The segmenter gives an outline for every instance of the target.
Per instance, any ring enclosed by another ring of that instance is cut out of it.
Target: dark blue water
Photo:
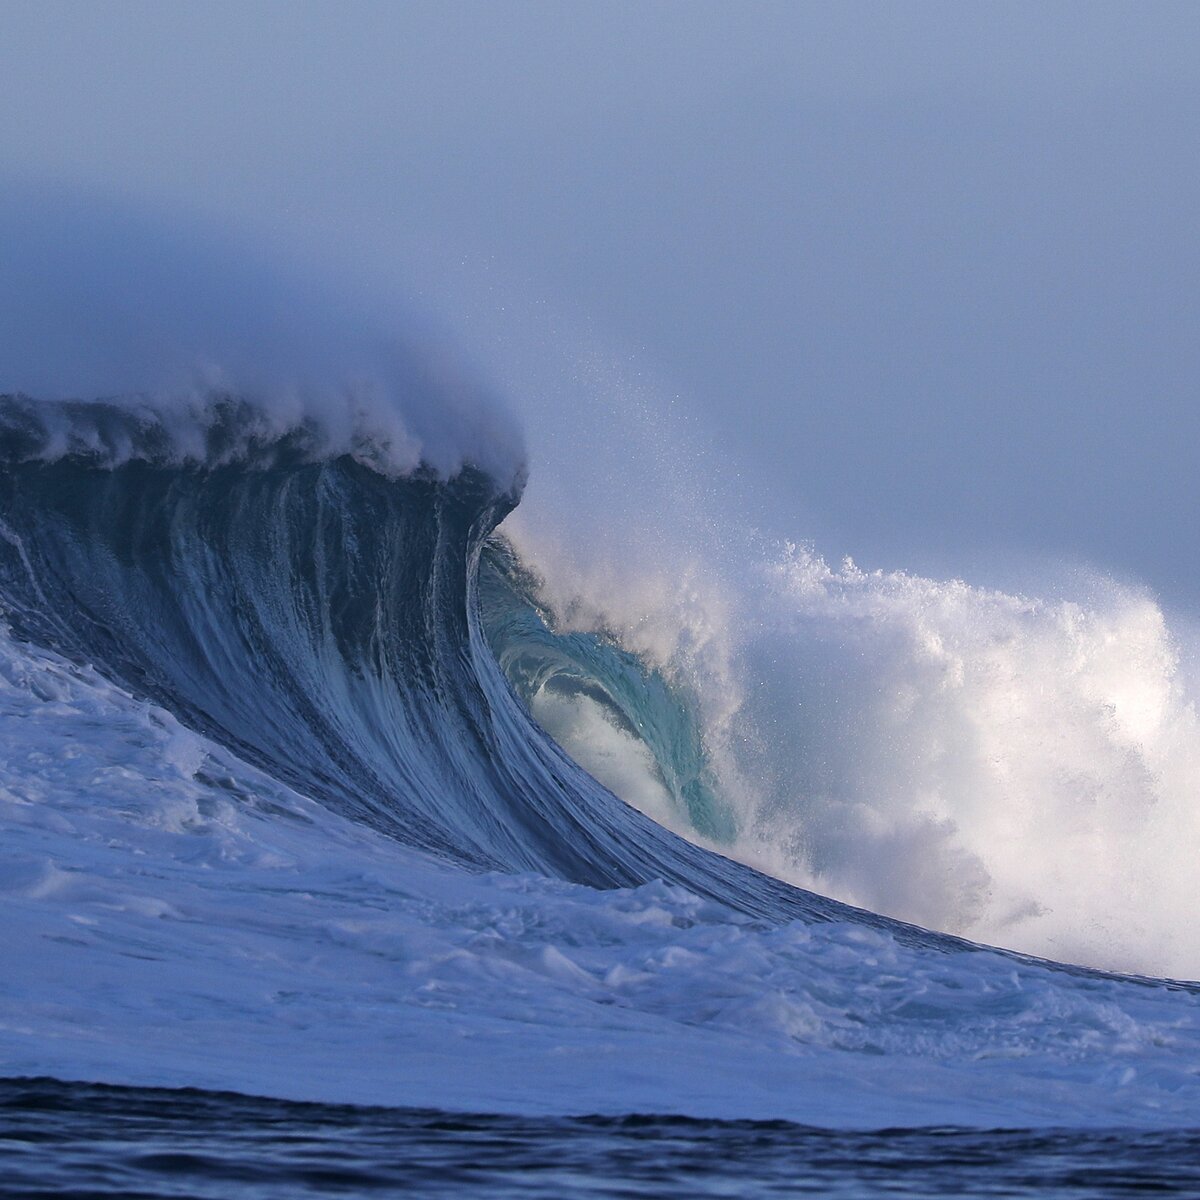
[[[1200,1196],[1200,1132],[891,1130],[866,1133],[831,1132],[782,1122],[710,1121],[654,1116],[547,1118],[452,1114],[435,1111],[304,1104],[192,1090],[139,1089],[21,1079],[0,1081],[0,1196],[36,1200],[40,1197],[160,1197],[232,1200],[324,1196],[636,1197],[875,1196],[1102,1197],[1145,1195]]]

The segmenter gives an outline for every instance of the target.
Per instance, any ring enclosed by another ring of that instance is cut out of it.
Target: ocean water
[[[377,395],[350,420],[336,404],[210,390],[167,404],[145,396],[87,403],[0,399],[0,1079],[7,1195],[261,1196],[382,1192],[645,1195],[1193,1194],[1200,1109],[1200,1013],[1190,892],[1193,696],[1178,635],[1151,601],[1119,589],[1051,601],[827,563],[803,547],[780,547],[738,578],[637,573],[639,587],[604,586],[510,517],[527,476],[519,454],[475,464],[468,442],[432,457]]]
[[[663,1116],[544,1118],[294,1103],[194,1090],[163,1091],[68,1084],[50,1080],[17,1080],[0,1083],[0,1147],[6,1167],[0,1195],[18,1197],[110,1196],[250,1200],[284,1196],[383,1195],[523,1197],[599,1196],[644,1197],[818,1196],[847,1198],[964,1196],[1092,1198],[1141,1195],[1194,1196],[1200,1188],[1200,1132],[979,1131],[949,1128],[843,1132],[772,1121],[722,1121]]]

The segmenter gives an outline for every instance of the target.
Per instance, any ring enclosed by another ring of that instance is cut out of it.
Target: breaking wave
[[[520,497],[525,469],[517,458],[502,479],[466,460],[441,469],[424,462],[395,405],[257,401],[216,392],[169,405],[145,397],[90,403],[5,398],[0,407],[0,596],[13,634],[95,668],[297,790],[416,847],[478,869],[531,870],[602,888],[666,879],[759,916],[836,915],[839,900],[920,926],[1070,962],[1181,976],[1196,973],[1189,865],[1200,839],[1198,722],[1165,618],[1149,598],[1110,586],[1087,606],[828,564],[794,545],[746,566],[736,595],[699,575],[682,591],[670,577],[587,597],[536,573],[537,549],[495,534]]]
[[[288,407],[222,390],[170,404],[144,397],[90,403],[0,399],[0,809],[7,830],[0,880],[15,952],[0,1000],[3,1072],[495,1111],[661,1111],[789,1117],[821,1123],[1181,1123],[1195,1110],[1191,985],[1122,977],[985,949],[950,934],[992,929],[978,916],[1036,894],[1086,875],[1080,905],[1112,883],[1095,848],[1123,813],[1139,854],[1152,824],[1169,871],[1186,858],[1185,792],[1191,712],[1165,626],[1145,599],[1087,608],[827,565],[797,547],[758,562],[734,595],[696,569],[582,594],[507,518],[522,497],[524,464],[485,470],[465,446],[438,465],[424,460],[397,408],[364,409],[330,425],[327,403]],[[1061,880],[1029,848],[1034,806],[1065,857]],[[1062,814],[1081,802],[1092,824],[1073,839]],[[1121,787],[1145,798],[1138,828]]]
[[[746,538],[682,439],[640,402],[559,406],[528,423],[570,457],[586,447],[605,483],[589,491],[580,462],[539,463],[560,485],[529,505],[522,429],[456,357],[394,334],[395,321],[260,262],[254,249],[124,216],[92,198],[0,197],[0,344],[0,880],[6,955],[0,990],[0,1074],[247,1091],[300,1099],[532,1113],[659,1111],[853,1125],[1194,1123],[1199,1035],[1193,986],[1090,968],[1193,978],[1200,969],[1191,866],[1200,841],[1199,742],[1186,629],[1142,593],[1106,582],[1030,595],[827,563],[813,549]]]

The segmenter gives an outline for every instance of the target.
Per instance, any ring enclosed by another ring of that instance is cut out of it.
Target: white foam
[[[535,719],[580,766],[605,787],[661,824],[686,833],[686,821],[681,821],[648,747],[633,734],[619,727],[598,702],[583,694],[567,696],[544,687],[531,698],[530,710]]]
[[[1193,865],[1200,847],[1200,731],[1191,684],[1181,673],[1179,645],[1158,605],[1147,595],[1111,583],[1093,582],[1086,600],[1039,599],[901,573],[863,572],[849,562],[834,570],[810,551],[791,546],[763,571],[772,639],[786,647],[787,678],[776,672],[752,719],[771,722],[771,737],[793,747],[787,794],[778,789],[758,815],[757,829],[776,843],[791,841],[793,872],[845,898],[935,927],[1069,961],[1189,977],[1200,975],[1200,931],[1194,921]]]
[[[925,926],[1056,959],[1116,969],[1190,978],[1200,975],[1200,929],[1195,920],[1194,865],[1200,846],[1200,730],[1193,683],[1181,669],[1179,636],[1151,596],[1095,578],[1080,599],[1043,599],[896,572],[865,572],[848,562],[835,569],[806,547],[752,548],[741,571],[706,572],[697,556],[657,550],[655,565],[613,555],[597,561],[536,538],[519,519],[512,528],[521,550],[548,579],[546,600],[571,629],[604,629],[694,694],[708,754],[739,832],[726,852],[799,885]],[[635,790],[619,782],[612,789],[642,808]]]

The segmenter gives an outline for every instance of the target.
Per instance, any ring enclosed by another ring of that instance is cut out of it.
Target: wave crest
[[[399,406],[387,400],[377,389],[348,387],[343,394],[283,392],[255,400],[220,389],[170,396],[128,395],[100,401],[38,400],[18,394],[0,396],[0,463],[15,464],[71,459],[95,468],[110,469],[136,462],[165,467],[216,468],[238,464],[257,469],[319,462],[344,457],[383,475],[396,478],[422,473],[444,478],[474,464],[467,455],[452,463],[428,461],[420,440],[410,432]],[[525,479],[525,464],[519,460],[497,475],[497,490],[520,491]]]

